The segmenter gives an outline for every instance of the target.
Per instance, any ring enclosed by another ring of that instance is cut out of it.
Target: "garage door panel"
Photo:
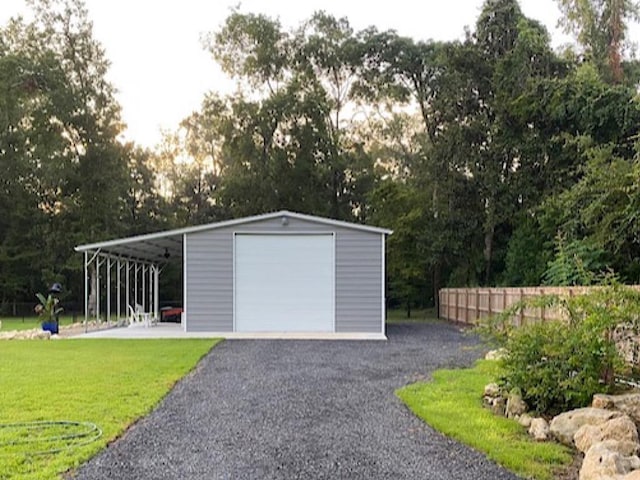
[[[332,235],[238,235],[235,240],[235,318],[237,331],[334,331],[334,244]]]

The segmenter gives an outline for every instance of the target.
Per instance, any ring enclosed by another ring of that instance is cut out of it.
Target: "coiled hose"
[[[17,455],[41,455],[52,454],[68,450],[89,444],[100,438],[103,432],[96,424],[89,422],[61,421],[34,421],[32,422],[0,423],[0,456]]]

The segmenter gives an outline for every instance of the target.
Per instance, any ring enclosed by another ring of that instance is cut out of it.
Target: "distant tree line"
[[[238,84],[235,94],[208,93],[199,108],[150,151],[119,140],[124,127],[112,85],[105,79],[110,62],[95,36],[82,0],[30,0],[34,21],[15,18],[0,29],[0,307],[8,311],[14,301],[32,301],[34,292],[57,280],[67,285],[75,299],[81,295],[82,260],[72,249],[77,244],[283,209],[393,228],[388,244],[389,304],[408,309],[434,305],[437,289],[446,286],[568,284],[585,282],[589,273],[611,268],[626,282],[640,281],[640,67],[624,37],[629,23],[638,19],[637,2],[610,0],[558,0],[566,30],[575,34],[577,45],[554,52],[546,28],[523,14],[516,0],[486,0],[475,26],[460,42],[419,41],[373,27],[356,32],[347,20],[319,12],[292,31],[270,17],[233,10],[221,28],[204,39],[205,49]],[[165,289],[179,288],[169,275]]]

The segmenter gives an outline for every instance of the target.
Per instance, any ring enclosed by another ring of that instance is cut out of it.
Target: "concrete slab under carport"
[[[242,332],[185,332],[180,324],[172,323],[161,323],[150,327],[137,326],[133,327],[119,327],[84,333],[70,338],[82,339],[101,338],[131,339],[192,338],[214,338],[237,339],[278,339],[301,340],[386,340],[386,336],[379,333],[344,333],[302,332],[252,332],[248,333]]]

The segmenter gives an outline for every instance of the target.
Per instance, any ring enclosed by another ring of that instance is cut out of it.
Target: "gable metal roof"
[[[322,224],[387,235],[391,234],[393,230],[347,222],[282,210],[281,211],[200,225],[135,236],[76,246],[74,251],[85,252],[101,251],[112,255],[133,258],[155,262],[165,261],[169,258],[178,258],[182,256],[182,236],[186,234],[238,225],[275,218],[286,217]]]

